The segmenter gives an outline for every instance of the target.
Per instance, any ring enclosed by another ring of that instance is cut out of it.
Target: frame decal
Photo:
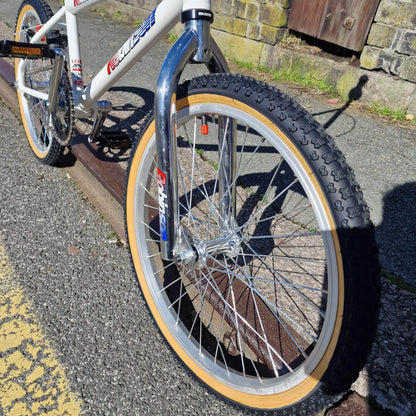
[[[132,50],[139,42],[141,38],[145,37],[146,35],[155,24],[156,22],[156,8],[147,18],[144,22],[125,43],[107,64],[107,72],[109,76],[119,65]]]

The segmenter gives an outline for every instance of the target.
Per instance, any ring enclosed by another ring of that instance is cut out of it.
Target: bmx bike
[[[210,0],[163,0],[89,83],[84,86],[78,34],[78,14],[100,0],[67,0],[55,16],[44,0],[24,0],[18,11],[15,40],[2,42],[0,55],[16,57],[16,78],[20,109],[29,144],[38,160],[48,165],[57,164],[70,144],[76,119],[94,118],[90,141],[97,141],[112,104],[98,99],[181,19],[185,30],[166,56],[158,79],[154,108],[132,147],[125,188],[125,223],[132,264],[151,315],[171,348],[196,377],[225,398],[242,406],[282,414],[307,414],[321,409],[339,399],[357,377],[367,358],[377,323],[380,283],[374,231],[362,193],[344,157],[320,125],[292,99],[275,88],[250,78],[230,73],[225,58],[209,32],[213,17]],[[191,64],[205,64],[209,73],[179,84],[185,66]]]

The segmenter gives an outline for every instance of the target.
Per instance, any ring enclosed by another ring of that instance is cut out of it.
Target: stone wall
[[[290,9],[290,0],[212,0],[212,6],[215,13],[215,20],[213,26],[213,35],[221,47],[226,56],[236,59],[242,62],[248,62],[259,66],[264,59],[265,47],[276,45],[282,38],[286,32],[287,28],[288,13]],[[108,0],[109,7],[113,9],[120,9],[129,16],[134,16],[135,19],[143,18],[161,2],[157,0]],[[179,25],[173,29],[173,33],[180,35],[183,26]]]
[[[396,75],[402,79],[416,83],[416,0],[381,0],[380,4],[365,47],[361,56],[361,67],[367,69],[382,69],[386,72]]]
[[[291,0],[211,0],[215,16],[213,27],[213,34],[226,56],[242,62],[273,68],[279,68],[278,60],[281,47],[280,43],[287,31],[287,24]],[[380,0],[379,7],[366,44],[361,55],[361,67],[370,70],[381,69],[402,79],[416,83],[416,0]],[[112,7],[120,8],[136,19],[143,18],[160,3],[160,0],[108,0]],[[179,25],[173,29],[173,33],[180,34],[183,26]]]
[[[243,38],[274,45],[281,39],[286,31],[290,0],[212,0],[213,8],[216,13],[216,18],[212,27],[218,31],[225,32]]]
[[[277,44],[283,37],[287,30],[288,13],[290,6],[290,0],[213,0],[212,4],[216,15],[213,27],[213,35],[220,45],[226,56],[230,57],[242,62],[248,62],[255,65],[261,65],[264,60],[264,55],[267,49]]]

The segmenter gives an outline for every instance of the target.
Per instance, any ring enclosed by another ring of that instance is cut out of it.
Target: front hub
[[[185,237],[183,232],[181,237],[183,249],[179,251],[175,259],[180,266],[195,266],[199,268],[205,267],[208,259],[213,256],[217,256],[221,254],[229,258],[236,257],[240,251],[241,245],[241,237],[234,233],[227,233],[224,235],[217,238],[205,241],[194,239],[188,240],[187,238],[188,243],[184,244],[183,238]]]

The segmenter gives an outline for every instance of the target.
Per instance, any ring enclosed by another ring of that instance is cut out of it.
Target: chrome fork
[[[196,63],[204,63],[210,72],[229,72],[228,66],[222,53],[210,34],[210,25],[213,20],[212,12],[204,10],[193,10],[182,13],[182,20],[185,25],[185,31],[171,49],[165,59],[158,80],[155,98],[155,110],[158,176],[161,253],[164,260],[179,260],[186,258],[186,262],[193,261],[199,256],[195,249],[190,254],[190,244],[180,227],[179,221],[178,182],[176,140],[176,93],[180,77],[185,67],[189,62]],[[234,180],[236,146],[234,130],[230,125],[234,124],[231,120],[219,120],[219,149],[225,148],[225,156],[220,160],[219,172],[220,214],[225,227],[234,223],[230,217],[234,211],[235,197],[234,193],[229,191]],[[224,132],[227,125],[227,133]]]

